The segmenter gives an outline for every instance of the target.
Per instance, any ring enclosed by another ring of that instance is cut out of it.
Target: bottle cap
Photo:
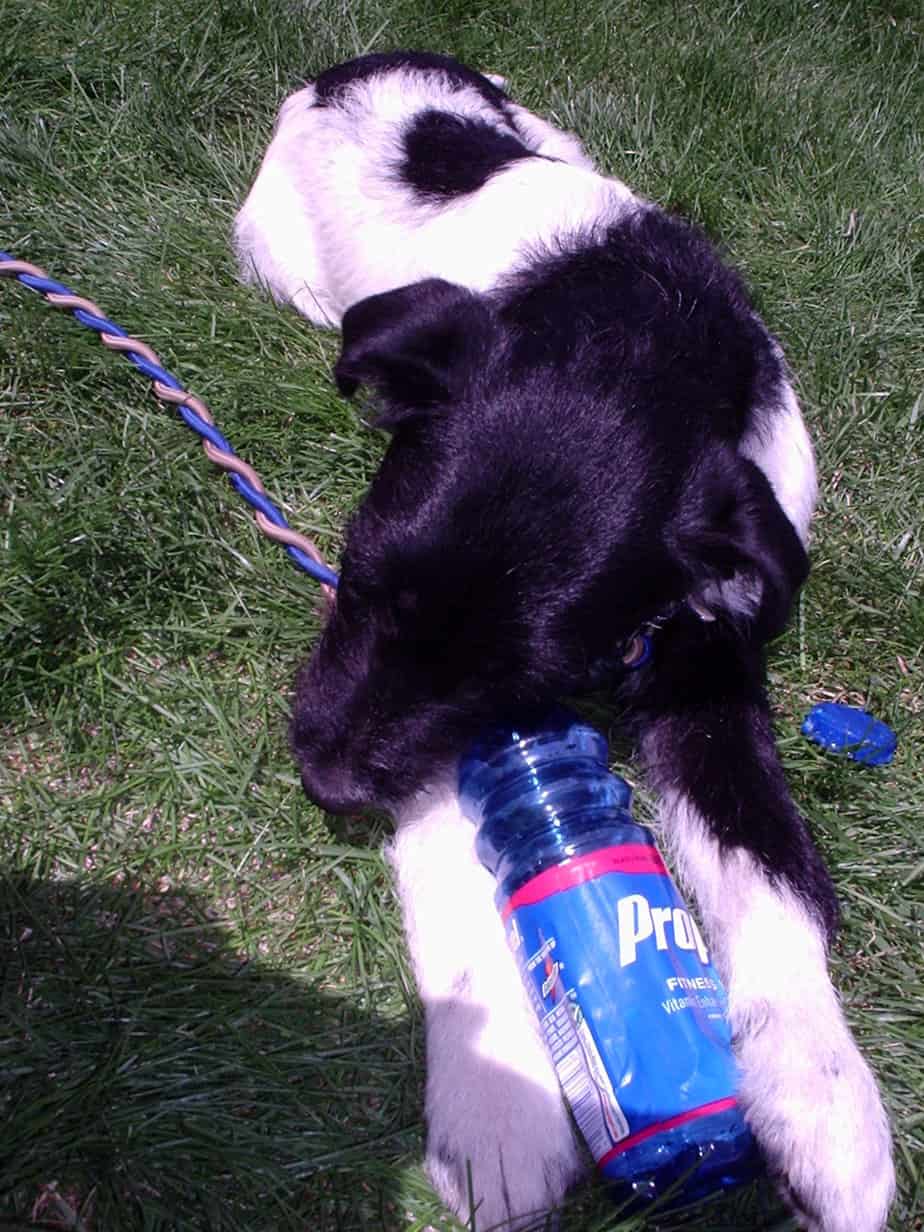
[[[892,759],[897,746],[897,736],[891,728],[864,710],[841,703],[824,702],[815,706],[804,719],[801,730],[804,735],[828,751],[845,755],[857,762],[868,765],[888,764]]]

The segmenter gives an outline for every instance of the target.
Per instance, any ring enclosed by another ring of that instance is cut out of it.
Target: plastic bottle
[[[699,930],[667,872],[649,831],[632,820],[630,786],[607,770],[607,747],[603,736],[571,714],[559,710],[532,724],[493,728],[465,755],[459,768],[462,808],[479,826],[476,843],[479,859],[498,878],[497,905],[572,1113],[605,1179],[616,1187],[615,1196],[640,1207],[667,1195],[667,1205],[686,1203],[751,1179],[758,1170],[756,1148],[735,1101],[736,1072],[726,1014],[726,996]]]

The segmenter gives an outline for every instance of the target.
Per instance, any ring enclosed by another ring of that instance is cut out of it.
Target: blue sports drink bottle
[[[460,794],[464,811],[478,826],[476,845],[479,858],[498,880],[496,903],[570,1108],[604,1178],[616,1187],[616,1196],[640,1208],[668,1194],[666,1204],[687,1203],[752,1179],[759,1170],[755,1144],[736,1104],[736,1066],[731,1050],[725,993],[695,920],[684,905],[648,830],[632,821],[630,786],[608,771],[605,738],[574,715],[558,710],[534,723],[490,729],[467,753],[460,764]]]

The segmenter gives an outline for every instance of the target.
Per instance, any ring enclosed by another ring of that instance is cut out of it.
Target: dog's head
[[[382,465],[348,530],[335,609],[297,685],[292,737],[307,794],[332,812],[395,802],[430,779],[437,765],[458,753],[490,719],[588,688],[617,660],[622,641],[672,602],[695,594],[714,607],[728,606],[764,636],[781,626],[805,569],[804,552],[762,473],[730,448],[669,439],[646,417],[607,398],[581,359],[536,363],[520,325],[510,321],[496,301],[432,280],[366,299],[346,313],[336,381],[345,394],[366,382],[385,404],[380,424],[393,434]]]

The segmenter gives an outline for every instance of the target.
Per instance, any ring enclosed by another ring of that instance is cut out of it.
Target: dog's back
[[[512,102],[496,82],[445,57],[412,53],[367,56],[330,70],[284,101],[261,170],[235,223],[235,241],[244,278],[262,282],[280,302],[289,302],[316,324],[337,326],[348,306],[370,295],[435,275],[476,290],[490,289],[538,240],[614,217],[634,197],[622,183],[597,176],[579,142]]]

